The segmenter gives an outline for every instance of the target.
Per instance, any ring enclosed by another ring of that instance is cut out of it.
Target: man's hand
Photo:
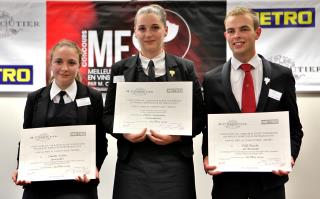
[[[290,172],[289,171],[277,170],[273,170],[272,173],[279,176],[284,176],[289,174]],[[292,156],[291,159],[291,167],[293,167],[295,163],[294,159],[293,158]]]
[[[209,156],[206,156],[203,161],[204,169],[207,174],[212,175],[212,176],[221,174],[223,172],[217,171],[215,171],[216,167],[217,166],[209,166],[208,157]]]

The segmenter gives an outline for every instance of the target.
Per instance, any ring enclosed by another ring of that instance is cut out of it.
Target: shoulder
[[[83,93],[87,93],[90,97],[99,98],[102,96],[101,92],[89,86],[85,85],[82,83],[77,81],[78,89],[77,93],[78,92]]]
[[[178,64],[186,65],[189,66],[187,65],[191,66],[189,65],[193,66],[194,63],[190,60],[185,58],[184,58],[174,55],[166,53],[167,59],[169,60],[173,60]]]
[[[102,96],[101,92],[89,86],[86,86],[88,90],[89,93],[93,96],[98,96],[98,97]]]
[[[274,63],[270,61],[268,62],[271,64],[272,68],[272,70],[275,70],[281,72],[279,73],[290,74],[292,70],[289,68],[284,66],[277,63]]]
[[[264,65],[268,65],[270,66],[270,70],[273,77],[279,77],[290,76],[288,77],[292,76],[292,71],[291,69],[280,64],[276,63],[273,62],[268,60],[261,56],[262,61]]]
[[[128,66],[132,65],[136,63],[138,58],[138,55],[134,55],[134,56],[129,57],[116,62],[111,66],[113,70],[114,69],[121,68],[121,67]]]
[[[224,65],[222,64],[220,65],[219,65],[206,72],[204,76],[204,79],[216,78],[221,76],[221,73]]]
[[[28,97],[27,97],[30,101],[30,99],[32,100],[39,97],[42,93],[47,91],[48,93],[50,90],[51,85],[48,86],[44,87],[43,87],[35,91],[28,93]]]

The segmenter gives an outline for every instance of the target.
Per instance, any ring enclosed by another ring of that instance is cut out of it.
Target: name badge
[[[124,76],[122,75],[118,75],[120,76],[114,76],[113,79],[113,83],[121,82],[125,82]]]
[[[268,97],[269,97],[278,101],[280,101],[282,94],[282,93],[272,89],[269,89]]]
[[[85,97],[85,98],[76,99],[76,102],[78,107],[91,105],[91,102],[89,97]]]

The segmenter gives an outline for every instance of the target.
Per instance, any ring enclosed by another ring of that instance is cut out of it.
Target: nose
[[[236,38],[240,37],[240,31],[235,31],[233,36]]]
[[[61,66],[61,69],[64,70],[68,70],[68,66],[67,63],[63,63]]]
[[[151,36],[152,35],[152,31],[149,29],[147,29],[145,33],[146,36]]]

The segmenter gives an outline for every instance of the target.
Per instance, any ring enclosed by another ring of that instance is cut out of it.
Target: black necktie
[[[60,97],[59,104],[65,104],[63,97],[66,93],[66,91],[60,91],[59,94]]]
[[[148,64],[148,75],[151,79],[155,79],[155,68],[154,64],[152,60],[150,60]]]

